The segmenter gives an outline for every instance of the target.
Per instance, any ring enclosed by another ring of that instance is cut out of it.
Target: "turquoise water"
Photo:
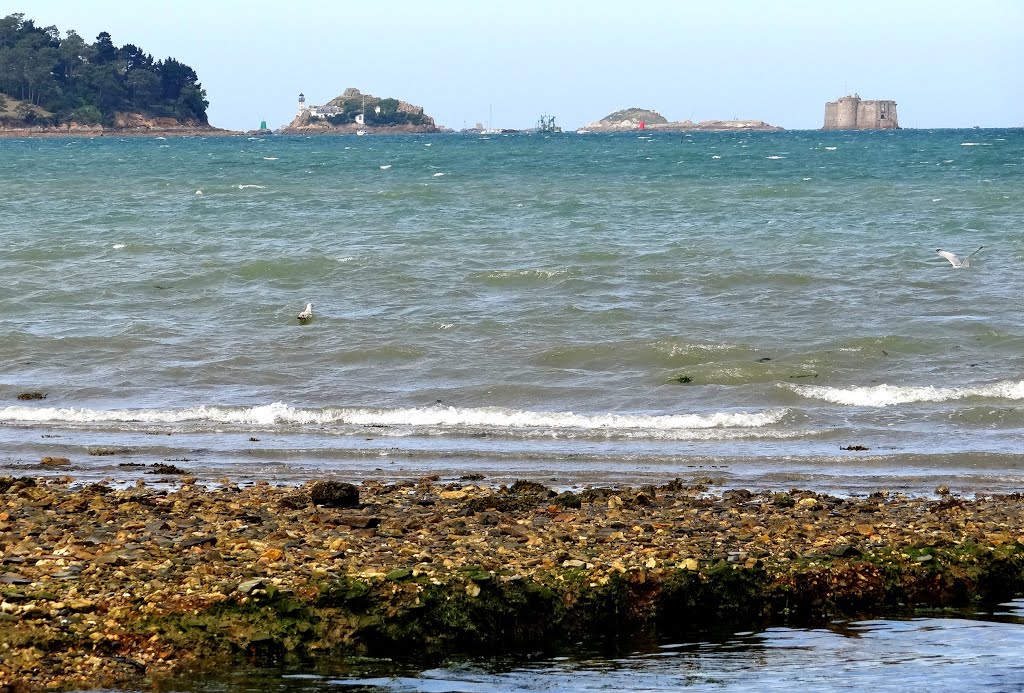
[[[853,493],[882,488],[928,493],[940,482],[966,493],[1020,489],[1024,476],[1019,444],[1024,426],[1024,333],[1020,297],[1024,279],[1024,131],[1020,130],[561,135],[0,140],[0,450],[0,473],[38,473],[41,455],[69,457],[71,475],[130,483],[144,464],[172,459],[201,477],[298,482],[313,476],[356,478],[483,473],[494,482],[529,476],[560,485],[698,478],[719,486],[802,487]],[[940,246],[964,256],[981,246],[968,268],[955,269],[934,251]],[[303,326],[294,317],[310,301],[315,318]],[[18,401],[21,392],[45,392],[45,400]],[[117,447],[118,455],[89,455],[98,446]]]

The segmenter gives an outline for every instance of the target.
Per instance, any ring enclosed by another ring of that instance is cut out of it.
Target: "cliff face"
[[[199,135],[236,134],[232,131],[220,130],[196,119],[181,121],[171,117],[157,118],[138,113],[115,112],[113,125],[108,127],[94,123],[80,123],[74,120],[56,124],[54,114],[22,101],[0,94],[0,137],[46,137],[122,135]]]

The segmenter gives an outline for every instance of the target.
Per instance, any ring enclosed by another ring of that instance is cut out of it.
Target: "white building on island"
[[[337,115],[343,113],[343,109],[333,106],[327,106],[307,105],[304,94],[300,93],[298,99],[298,108],[297,115],[301,116],[305,114],[311,117],[323,119],[329,116]]]

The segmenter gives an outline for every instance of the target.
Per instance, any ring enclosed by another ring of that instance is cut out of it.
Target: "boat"
[[[355,118],[357,125],[361,126],[365,126],[365,96],[363,96],[362,99],[361,113]],[[356,132],[356,136],[364,136],[368,132],[360,127]]]
[[[578,134],[588,134],[592,132],[588,129],[584,128],[580,128],[575,131],[577,135]]]
[[[538,121],[536,131],[542,134],[557,133],[561,133],[562,131],[561,127],[556,125],[554,116],[548,116],[545,114],[540,117]]]
[[[489,105],[489,115],[488,119],[487,126],[481,130],[479,134],[484,135],[499,134],[503,133],[502,129],[494,128],[492,126],[493,111],[492,106]]]

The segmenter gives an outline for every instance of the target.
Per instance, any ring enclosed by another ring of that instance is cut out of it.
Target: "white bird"
[[[297,317],[300,323],[306,323],[313,317],[312,303],[307,303],[305,309],[300,312]]]
[[[940,248],[936,250],[939,255],[949,261],[953,268],[965,268],[970,267],[970,259],[984,247],[981,246],[965,258],[961,260],[958,256],[953,253]]]

